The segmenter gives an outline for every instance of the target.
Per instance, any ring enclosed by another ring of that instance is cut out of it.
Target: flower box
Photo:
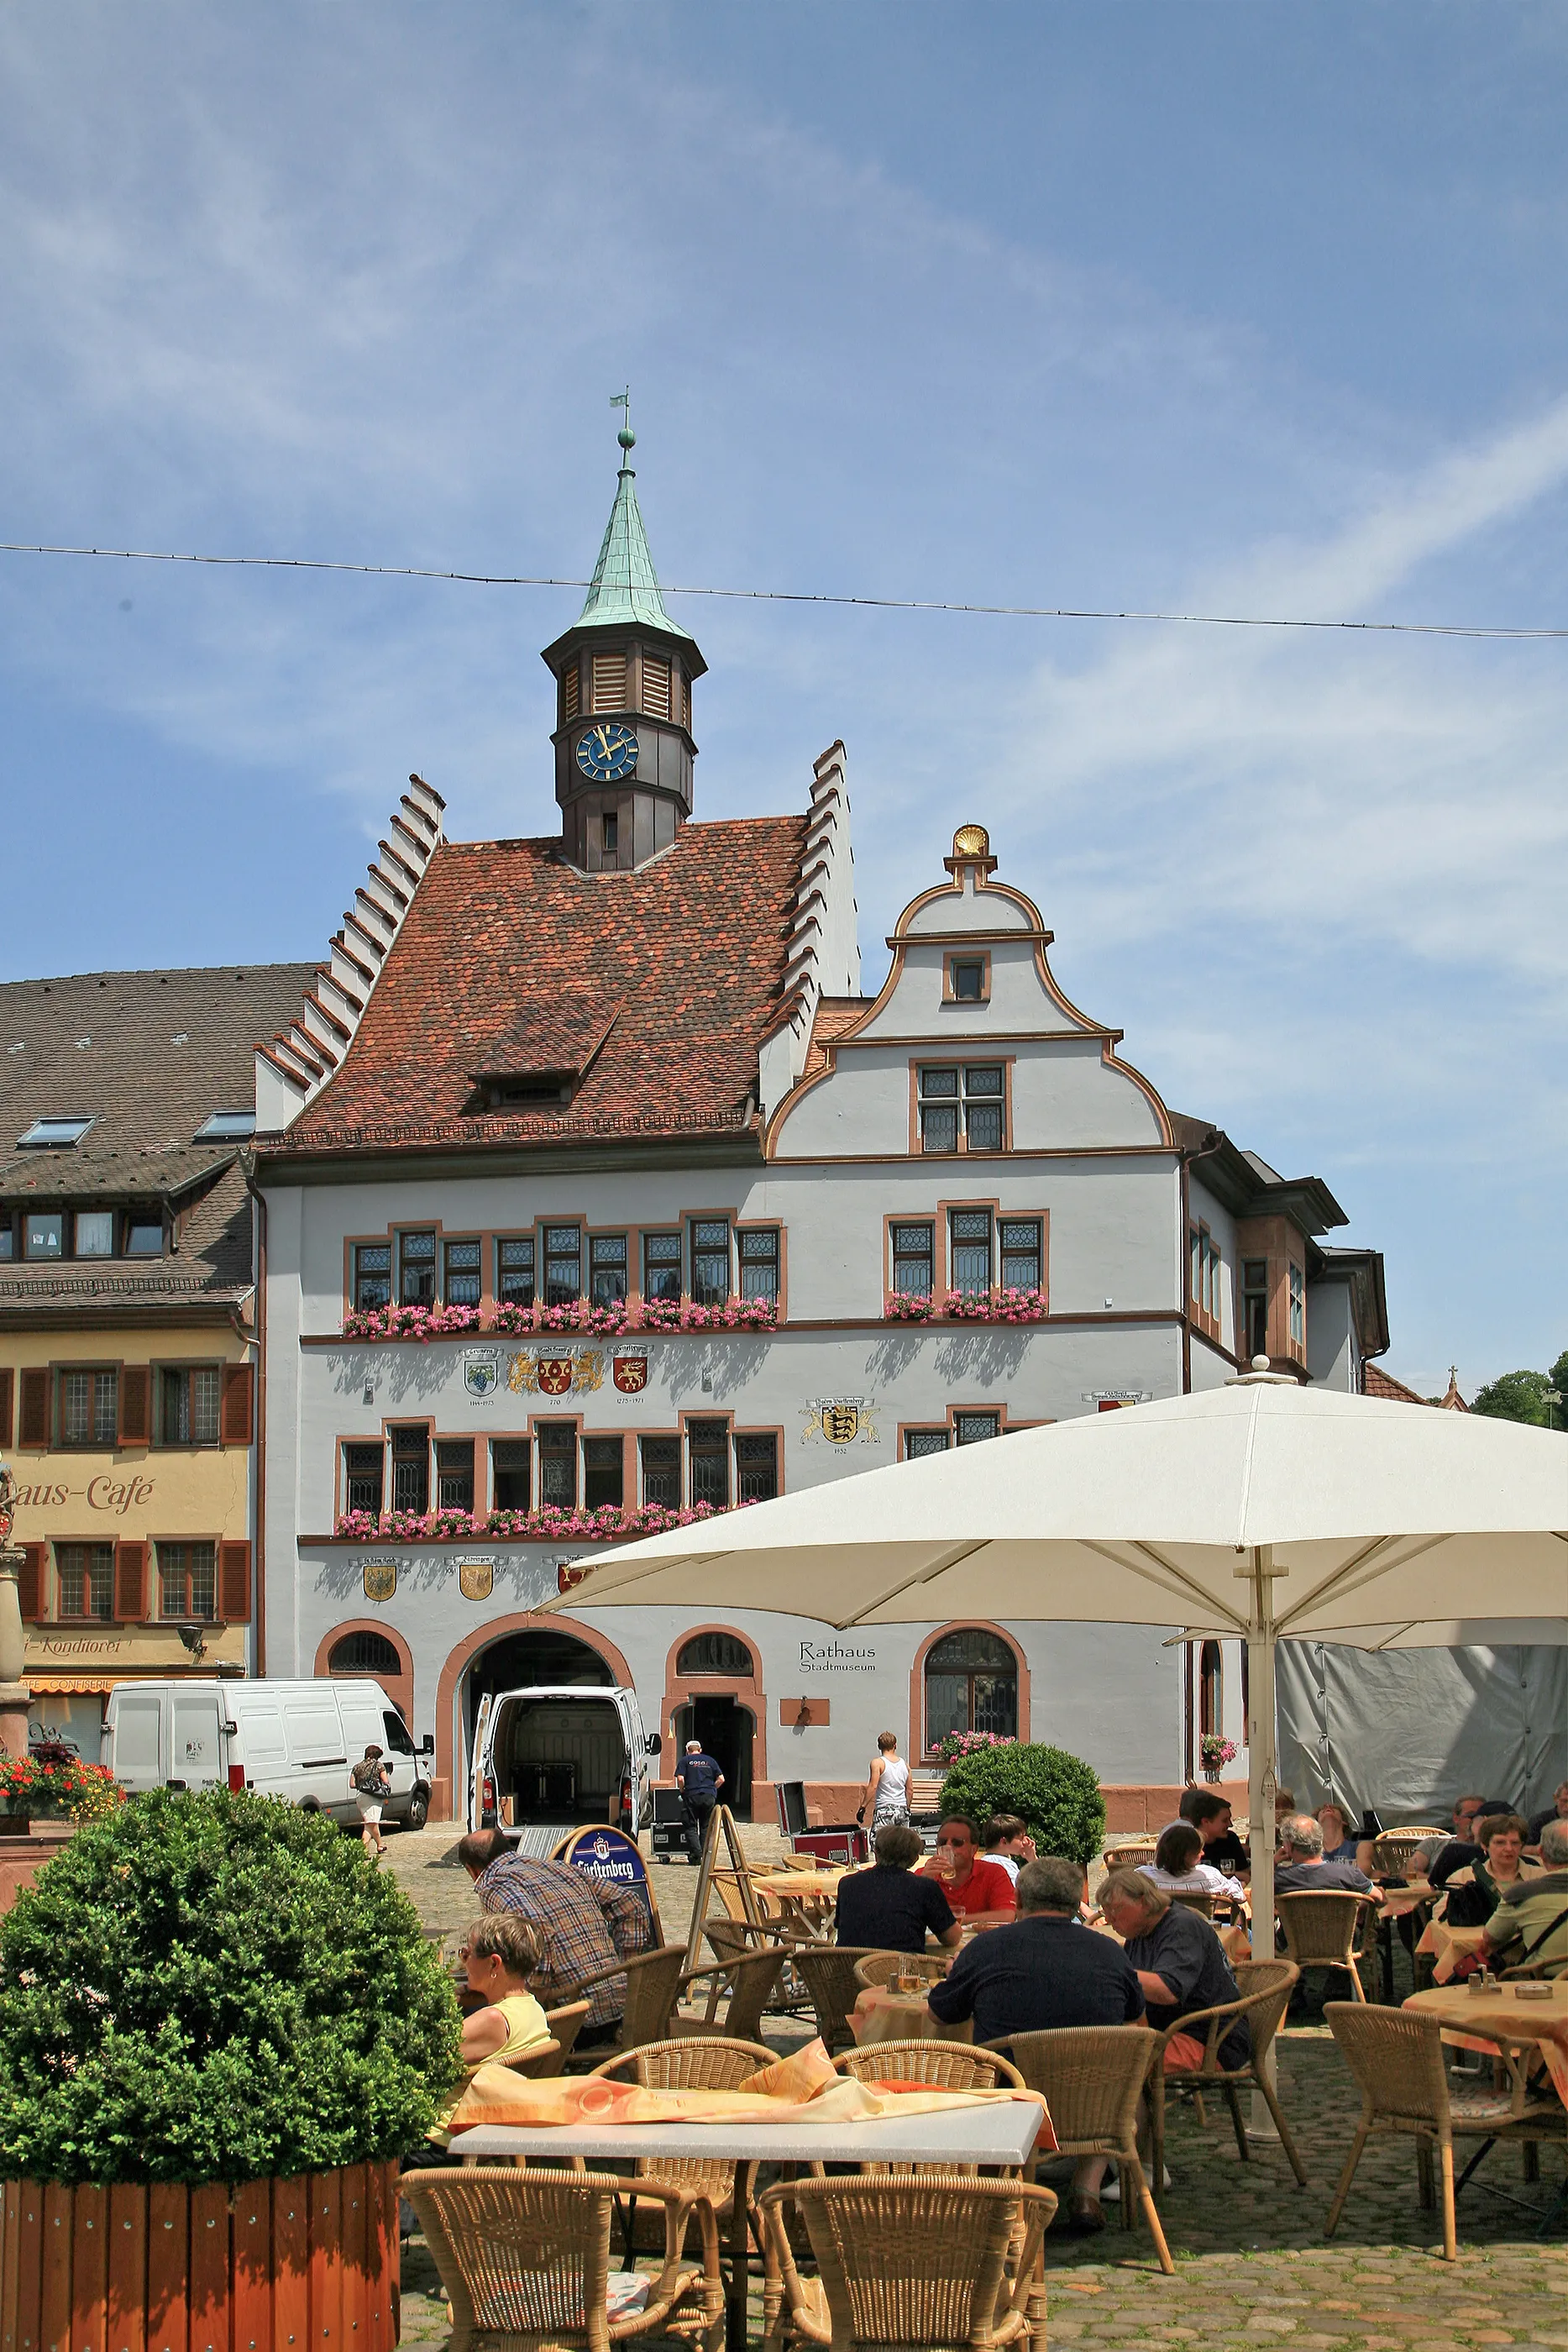
[[[16,1823],[6,1834],[26,1835],[32,1822],[78,1822],[98,1818],[119,1810],[124,1796],[112,1773],[104,1766],[84,1763],[70,1751],[57,1748],[19,1757],[0,1753],[0,1821]]]
[[[547,1507],[529,1511],[495,1509],[483,1516],[448,1510],[423,1515],[408,1512],[385,1512],[378,1516],[362,1510],[340,1514],[333,1529],[337,1538],[361,1542],[420,1542],[501,1540],[620,1542],[697,1523],[716,1515],[712,1505],[701,1504],[675,1511],[654,1504],[628,1508],[606,1506],[598,1509]]]
[[[978,1321],[992,1324],[1024,1324],[1046,1320],[1048,1307],[1045,1294],[1038,1289],[994,1288],[988,1292],[964,1293],[950,1289],[944,1297],[941,1311],[947,1319]]]
[[[666,1300],[596,1304],[580,1298],[552,1307],[502,1301],[485,1318],[477,1307],[419,1307],[392,1306],[349,1312],[342,1320],[341,1336],[352,1341],[397,1340],[426,1344],[433,1339],[484,1331],[516,1337],[552,1334],[608,1337],[640,1331],[767,1330],[777,1327],[779,1316],[775,1298],[737,1298],[711,1306]]]
[[[297,2177],[240,2183],[73,2185],[17,2179],[0,2185],[0,2342],[16,2346],[89,2346],[355,2347],[361,2352],[392,2352],[398,2338],[399,2263],[396,2165],[382,2161]]]
[[[896,1322],[921,1323],[932,1320],[936,1313],[936,1306],[930,1295],[889,1294],[884,1300],[884,1319]]]

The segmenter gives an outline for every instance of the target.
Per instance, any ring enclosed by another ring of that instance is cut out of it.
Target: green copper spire
[[[664,605],[634,489],[635,474],[624,459],[618,476],[618,488],[590,587],[577,626],[637,624],[685,638],[689,635],[672,621]],[[636,441],[629,423],[629,394],[623,394],[611,403],[628,413],[617,437],[627,459]]]

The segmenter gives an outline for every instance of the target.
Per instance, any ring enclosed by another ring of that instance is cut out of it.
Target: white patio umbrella
[[[826,1484],[629,1545],[591,1567],[583,1581],[549,1606],[573,1612],[640,1604],[783,1610],[842,1629],[980,1614],[993,1619],[1173,1624],[1247,1640],[1254,1956],[1272,1957],[1275,1643],[1281,1637],[1382,1643],[1448,1642],[1466,1622],[1518,1623],[1568,1619],[1568,1444],[1559,1433],[1298,1385],[1295,1380],[1257,1370],[1218,1389],[1072,1420]]]

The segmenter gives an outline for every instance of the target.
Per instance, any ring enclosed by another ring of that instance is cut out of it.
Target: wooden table
[[[861,1992],[848,2019],[856,2044],[862,2047],[891,2041],[912,2039],[938,2039],[968,2042],[973,2041],[973,2020],[962,2020],[950,2025],[938,2021],[927,2005],[925,1990],[915,1993],[895,1993],[884,1987],[871,1987]]]
[[[821,1927],[836,1896],[840,1882],[847,1873],[834,1866],[827,1869],[790,1870],[752,1874],[753,1888],[780,1907],[785,1918],[809,1922],[814,1929]]]
[[[726,2315],[726,2352],[746,2352],[748,2279],[747,2167],[754,2163],[917,2163],[1017,2168],[1027,2163],[1041,2127],[1040,2108],[1034,2101],[1014,2100],[905,2117],[812,2126],[795,2118],[786,2125],[663,2124],[599,2127],[583,2125],[551,2128],[478,2126],[454,2138],[453,2153],[482,2161],[538,2157],[554,2158],[734,2161],[736,2172],[729,2234],[729,2274]]]
[[[1527,2069],[1521,2052],[1539,2047],[1558,2095],[1568,2105],[1568,1979],[1549,1981],[1550,2000],[1528,1997],[1529,1989],[1514,1983],[1497,1984],[1478,1994],[1464,1987],[1436,1987],[1408,1996],[1403,2007],[1438,2019],[1446,2039],[1458,2045],[1500,2049],[1512,2083],[1514,2112],[1522,2113],[1526,2096]]]

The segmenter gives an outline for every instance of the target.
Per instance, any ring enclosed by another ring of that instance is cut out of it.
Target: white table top
[[[527,2156],[673,2158],[868,2163],[892,2161],[1018,2166],[1026,2162],[1039,2131],[1040,2110],[1033,2101],[1014,2100],[884,2120],[829,2124],[659,2124],[600,2127],[582,2125],[557,2127],[477,2126],[452,2138],[452,2154],[483,2159]]]

